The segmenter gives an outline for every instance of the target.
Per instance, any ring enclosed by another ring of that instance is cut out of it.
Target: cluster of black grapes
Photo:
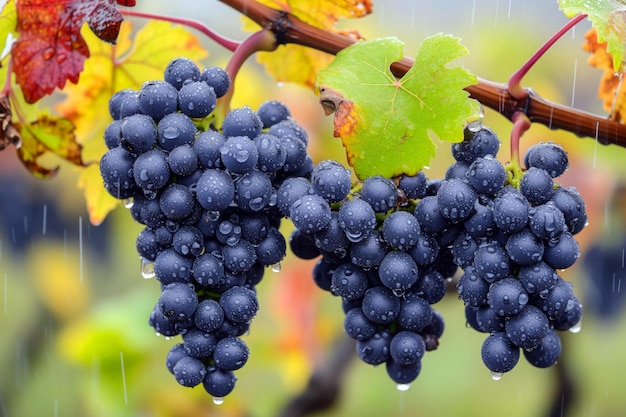
[[[108,103],[113,121],[106,130],[105,141],[109,149],[101,159],[100,168],[105,187],[116,198],[128,201],[133,218],[146,227],[137,236],[136,247],[142,261],[142,272],[146,278],[155,276],[161,286],[161,294],[149,318],[149,322],[156,332],[167,337],[182,335],[182,342],[172,346],[165,363],[180,385],[191,387],[201,384],[217,403],[234,388],[236,378],[233,372],[245,364],[249,356],[248,347],[240,337],[246,332],[259,307],[255,287],[261,280],[267,266],[278,269],[286,251],[286,241],[278,230],[282,216],[277,206],[277,189],[287,178],[308,176],[314,166],[307,152],[308,139],[305,132],[291,117],[285,105],[277,101],[267,101],[256,112],[248,107],[234,109],[224,117],[221,131],[211,127],[204,130],[196,128],[206,124],[216,106],[216,100],[228,91],[230,83],[227,73],[217,66],[201,70],[190,60],[180,57],[167,66],[163,80],[144,83],[139,91],[125,90],[116,93]]]
[[[430,213],[429,228],[433,231],[454,228],[457,235],[452,244],[453,261],[464,271],[457,284],[458,295],[466,305],[465,313],[468,324],[475,329],[489,334],[481,348],[482,360],[495,379],[514,368],[522,350],[529,363],[540,368],[552,366],[560,356],[561,345],[557,330],[578,330],[583,310],[569,283],[562,279],[557,272],[572,266],[580,254],[578,245],[573,236],[585,227],[587,218],[583,199],[576,189],[562,187],[553,180],[568,168],[567,153],[555,143],[541,143],[530,148],[525,155],[526,170],[520,178],[509,177],[507,171],[495,157],[499,143],[492,131],[482,128],[451,148],[457,162],[449,169],[436,197],[430,202],[421,201],[415,212]]]
[[[353,190],[349,171],[337,162],[328,160],[315,165],[310,179],[294,178],[285,181],[278,190],[278,206],[284,215],[290,218],[296,227],[290,238],[290,245],[296,256],[311,260],[322,255],[314,268],[314,279],[318,286],[342,298],[345,315],[344,328],[347,334],[357,342],[357,353],[361,360],[372,365],[385,364],[389,376],[402,388],[406,388],[420,373],[422,359],[426,351],[435,349],[443,332],[444,324],[442,316],[430,306],[442,299],[446,292],[446,280],[451,278],[456,270],[446,236],[428,233],[413,213],[412,199],[426,198],[434,192],[422,171],[415,176],[403,176],[396,182],[378,175],[366,179]]]

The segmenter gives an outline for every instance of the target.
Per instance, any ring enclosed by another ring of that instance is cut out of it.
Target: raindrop
[[[146,279],[150,279],[155,277],[154,264],[146,259],[142,258],[141,261],[141,273],[143,278]]]
[[[47,223],[47,204],[44,204],[43,207],[43,219],[42,234],[45,235],[46,235]]]
[[[125,371],[123,355],[123,351],[120,351],[121,370],[122,376],[124,399],[125,404],[128,404],[127,388],[126,384]]]
[[[494,381],[498,381],[502,378],[503,374],[504,373],[498,372],[491,372],[491,376]]]
[[[274,272],[280,272],[281,268],[281,264],[282,263],[278,262],[272,265],[271,266],[271,270]]]
[[[54,48],[53,47],[49,47],[45,49],[42,54],[42,58],[47,61],[48,60],[52,59],[56,52]]]
[[[213,397],[213,403],[216,405],[220,405],[224,403],[224,397]]]
[[[8,275],[5,271],[4,276],[4,294],[3,311],[4,315],[7,315],[8,309]]]
[[[171,127],[166,127],[163,131],[163,137],[166,139],[175,139],[179,137],[180,135],[180,131],[177,127],[173,127],[169,126]]]
[[[123,206],[127,209],[129,209],[133,207],[134,201],[133,197],[129,197],[129,198],[122,200]]]
[[[82,285],[83,281],[83,220],[82,216],[79,216],[79,272],[80,282]]]
[[[410,387],[410,384],[398,384],[397,387],[398,390],[402,392],[403,392],[407,391]]]
[[[572,333],[578,333],[581,331],[582,327],[582,317],[577,323],[572,326],[569,330]]]

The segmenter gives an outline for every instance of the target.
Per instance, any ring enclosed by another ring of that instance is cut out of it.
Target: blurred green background
[[[268,271],[259,288],[261,309],[245,339],[251,349],[250,361],[238,373],[237,388],[217,407],[200,386],[189,390],[178,385],[164,366],[165,354],[178,341],[157,337],[146,322],[159,293],[158,282],[142,279],[134,240],[141,227],[120,207],[100,226],[90,226],[82,195],[76,187],[77,172],[67,165],[54,180],[42,182],[28,175],[10,148],[0,154],[0,417],[61,416],[143,416],[148,417],[275,416],[305,388],[311,372],[328,364],[343,336],[341,302],[315,287],[310,275],[314,262],[295,260],[289,253],[280,273]],[[585,315],[581,333],[563,335],[564,353],[557,366],[546,370],[535,369],[523,360],[499,381],[493,381],[480,359],[480,346],[485,336],[466,327],[462,305],[453,290],[436,307],[444,316],[447,325],[438,350],[426,353],[421,374],[406,393],[398,391],[382,367],[376,369],[353,358],[349,363],[337,404],[319,416],[548,416],[626,416],[623,380],[626,370],[626,324],[622,308],[621,279],[626,277],[624,265],[625,204],[624,191],[626,149],[598,145],[592,140],[534,125],[522,138],[522,151],[536,142],[550,140],[563,144],[570,154],[570,169],[561,179],[561,185],[575,185],[587,200],[590,224],[578,237],[584,256],[592,245],[616,252],[617,272],[596,278],[580,263],[563,273],[584,303]],[[340,26],[358,28],[366,38],[395,35],[406,42],[405,55],[414,55],[422,39],[438,31],[459,36],[471,53],[461,62],[480,77],[502,82],[566,21],[554,1],[447,0],[435,2],[399,0],[375,0],[374,14],[361,20],[340,22]],[[587,21],[565,36],[530,73],[523,83],[549,99],[603,115],[602,106],[596,95],[600,72],[589,67],[581,45],[589,25]],[[328,158],[346,161],[340,142],[332,137],[332,120],[324,117],[316,95],[303,87],[275,84],[253,60],[245,64],[241,77],[258,89],[235,92],[234,107],[247,104],[254,108],[268,98],[284,100],[311,137],[310,151],[316,162]],[[177,1],[138,1],[140,10],[197,18],[224,34],[240,40],[243,36],[239,15],[217,1]],[[499,159],[507,161],[511,123],[487,109],[484,122],[498,133],[503,142]],[[440,143],[440,154],[426,174],[432,178],[441,177],[450,163],[449,144]],[[229,54],[206,38],[201,38],[211,53],[208,65],[225,65]]]

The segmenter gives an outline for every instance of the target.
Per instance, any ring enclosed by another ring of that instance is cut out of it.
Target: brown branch
[[[467,87],[467,91],[484,106],[493,109],[511,121],[515,112],[523,112],[532,122],[542,124],[552,129],[562,129],[583,137],[596,138],[600,144],[614,144],[626,148],[626,125],[578,109],[552,102],[541,97],[529,88],[529,97],[521,103],[509,94],[506,84],[480,79],[478,84]],[[331,54],[335,54],[354,43],[354,39],[311,26],[287,12],[276,10],[252,0],[219,0],[250,18],[258,24],[274,33],[278,44],[298,44]],[[399,62],[392,64],[392,70],[397,77],[403,76],[413,64],[413,60],[406,57]]]

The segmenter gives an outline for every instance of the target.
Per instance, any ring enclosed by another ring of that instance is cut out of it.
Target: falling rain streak
[[[46,235],[47,223],[47,204],[44,204],[43,206],[43,210],[42,229],[42,234],[45,235]]]
[[[122,379],[124,396],[124,400],[125,404],[128,404],[127,389],[125,375],[125,369],[124,364],[123,353],[124,352],[120,351],[121,371],[122,375]]]
[[[577,69],[577,67],[578,59],[576,58],[575,57],[574,64],[573,83],[572,89],[571,106],[574,107],[575,94],[576,90]]]
[[[5,271],[4,276],[4,294],[3,311],[4,315],[7,315],[8,309],[8,275]]]
[[[83,228],[83,221],[82,216],[79,216],[79,268],[80,282],[82,285],[83,281]]]

